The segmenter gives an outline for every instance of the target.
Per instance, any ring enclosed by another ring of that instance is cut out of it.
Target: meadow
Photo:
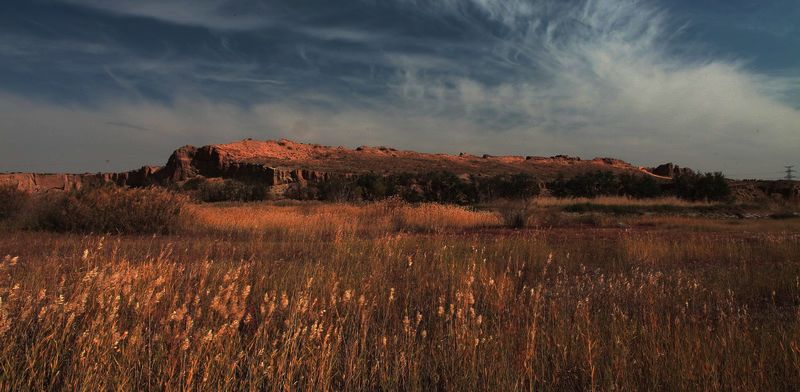
[[[192,222],[173,234],[78,234],[2,227],[0,234],[0,390],[676,390],[793,390],[800,384],[800,221],[796,219],[744,219],[686,214],[611,214],[607,212],[564,212],[569,205],[586,202],[539,199],[525,212],[526,228],[511,230],[500,211],[431,204],[409,205],[395,200],[366,204],[283,203],[191,204],[185,209]],[[696,208],[698,203],[662,200],[638,204]],[[596,200],[596,205],[629,205],[631,200]]]

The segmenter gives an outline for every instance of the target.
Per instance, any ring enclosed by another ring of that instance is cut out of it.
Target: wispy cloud
[[[94,42],[82,41],[71,39],[45,39],[21,34],[9,33],[4,35],[0,39],[0,55],[17,57],[26,56],[51,56],[55,54],[74,53],[89,55],[113,54],[117,50],[103,42]]]
[[[113,55],[92,52],[101,47],[74,43],[73,51],[100,61],[99,75],[115,85],[116,95],[108,94],[87,106],[65,106],[11,92],[0,96],[0,120],[16,124],[0,129],[7,146],[33,141],[10,130],[31,129],[69,146],[67,137],[108,142],[107,149],[144,151],[136,163],[159,163],[170,148],[187,143],[204,144],[246,137],[288,137],[309,141],[343,145],[380,144],[431,151],[547,155],[562,153],[592,157],[599,155],[616,156],[642,165],[671,161],[705,170],[723,170],[730,173],[764,171],[793,162],[800,145],[797,74],[767,75],[756,72],[743,61],[710,57],[707,52],[693,51],[682,35],[687,22],[651,0],[394,0],[390,2],[365,1],[360,5],[376,12],[397,12],[418,24],[384,26],[380,23],[349,25],[331,9],[319,12],[333,17],[300,17],[298,12],[277,15],[256,2],[211,0],[170,2],[140,1],[62,0],[111,12],[218,30],[199,53],[171,50],[150,55],[114,47]],[[8,42],[5,51],[23,66],[30,55]],[[103,137],[109,125],[131,137],[123,141]],[[5,147],[21,168],[24,149]],[[268,31],[246,32],[268,26],[286,33],[275,38]],[[237,41],[244,33],[255,45],[248,48]],[[154,91],[168,99],[158,101],[148,98]]]
[[[158,0],[59,0],[65,2],[96,9],[115,14],[150,18],[180,25],[197,26],[223,30],[249,30],[269,25],[271,19],[267,8],[263,3],[222,0],[172,0],[168,1]]]
[[[720,170],[762,164],[767,158],[762,152],[769,151],[772,166],[783,160],[791,161],[793,152],[800,144],[796,124],[800,124],[800,111],[780,100],[791,86],[791,79],[755,74],[736,63],[695,56],[674,57],[667,50],[667,45],[681,25],[669,20],[669,13],[646,2],[631,0],[593,0],[582,2],[540,2],[483,0],[434,2],[438,7],[406,0],[409,5],[422,8],[426,12],[446,12],[459,18],[470,18],[469,12],[476,9],[509,28],[502,32],[499,53],[523,69],[514,80],[491,85],[463,74],[427,77],[411,70],[399,73],[398,94],[420,107],[446,115],[465,116],[496,130],[520,135],[543,133],[557,135],[580,152],[601,151],[639,161],[676,159],[703,168]],[[486,34],[497,35],[495,30],[487,30]]]

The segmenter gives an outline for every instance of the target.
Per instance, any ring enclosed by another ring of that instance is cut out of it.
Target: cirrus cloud
[[[60,40],[58,52],[45,45],[24,46],[0,40],[0,63],[17,73],[47,65],[41,60],[50,55],[71,59],[73,66],[54,69],[68,80],[89,80],[93,89],[86,89],[89,103],[70,102],[69,97],[53,100],[0,85],[0,130],[13,163],[0,170],[22,170],[35,164],[32,137],[57,140],[43,150],[75,148],[69,155],[94,156],[67,139],[89,140],[79,146],[98,145],[131,157],[116,166],[161,162],[167,152],[178,145],[211,143],[246,137],[289,137],[305,141],[347,145],[376,144],[431,151],[543,155],[615,156],[643,165],[672,161],[704,170],[721,170],[738,177],[750,173],[772,173],[785,164],[792,163],[800,145],[797,72],[764,73],[739,58],[714,56],[684,34],[691,22],[675,16],[666,3],[640,0],[395,0],[390,2],[364,1],[344,10],[318,5],[309,13],[284,3],[279,21],[274,23],[262,2],[228,0],[185,2],[63,0],[75,5],[182,26],[201,26],[214,32],[198,38],[197,50],[191,51],[165,37],[163,53],[150,54],[122,44],[115,48],[111,37],[102,41],[103,51],[64,51],[100,47],[88,40]],[[61,164],[74,170],[92,170],[94,163]],[[47,169],[58,170],[57,160]]]

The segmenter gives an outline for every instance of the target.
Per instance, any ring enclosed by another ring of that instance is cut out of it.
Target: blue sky
[[[783,165],[800,163],[800,3],[795,0],[760,1],[533,0],[286,0],[13,0],[0,4],[0,171],[89,171],[126,170],[146,164],[162,164],[173,149],[184,144],[204,145],[247,138],[268,139],[286,137],[300,141],[348,146],[383,145],[433,152],[544,155],[614,156],[643,166],[671,161],[703,170],[721,170],[735,177],[777,178]]]

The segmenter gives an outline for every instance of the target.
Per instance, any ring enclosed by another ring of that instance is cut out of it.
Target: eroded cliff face
[[[8,185],[15,186],[19,189],[31,192],[62,191],[74,189],[78,189],[85,184],[90,182],[95,183],[100,183],[104,182],[98,178],[103,176],[89,175],[57,174],[18,173],[5,173],[0,175],[0,185]]]
[[[170,157],[166,166],[151,176],[157,183],[170,182],[181,182],[200,176],[208,178],[226,178],[259,181],[271,186],[307,181],[320,181],[330,178],[330,174],[325,172],[299,168],[277,168],[264,164],[241,161],[224,149],[217,146],[206,146],[199,148],[191,146],[184,146],[174,152]]]
[[[113,184],[120,186],[140,187],[150,185],[166,185],[172,183],[180,183],[197,177],[235,179],[261,182],[269,186],[274,186],[311,181],[322,181],[331,178],[330,173],[300,168],[278,169],[265,164],[251,163],[238,161],[224,150],[215,146],[206,146],[199,148],[187,145],[174,151],[164,166],[146,166],[136,170],[118,173],[54,174],[22,173],[0,173],[0,185],[10,185],[29,192],[65,191],[76,190],[88,185]]]
[[[688,168],[683,168],[679,166],[672,163],[667,163],[658,166],[654,168],[649,169],[650,172],[658,176],[669,178],[674,177],[678,175],[688,174],[692,174],[694,171]]]

